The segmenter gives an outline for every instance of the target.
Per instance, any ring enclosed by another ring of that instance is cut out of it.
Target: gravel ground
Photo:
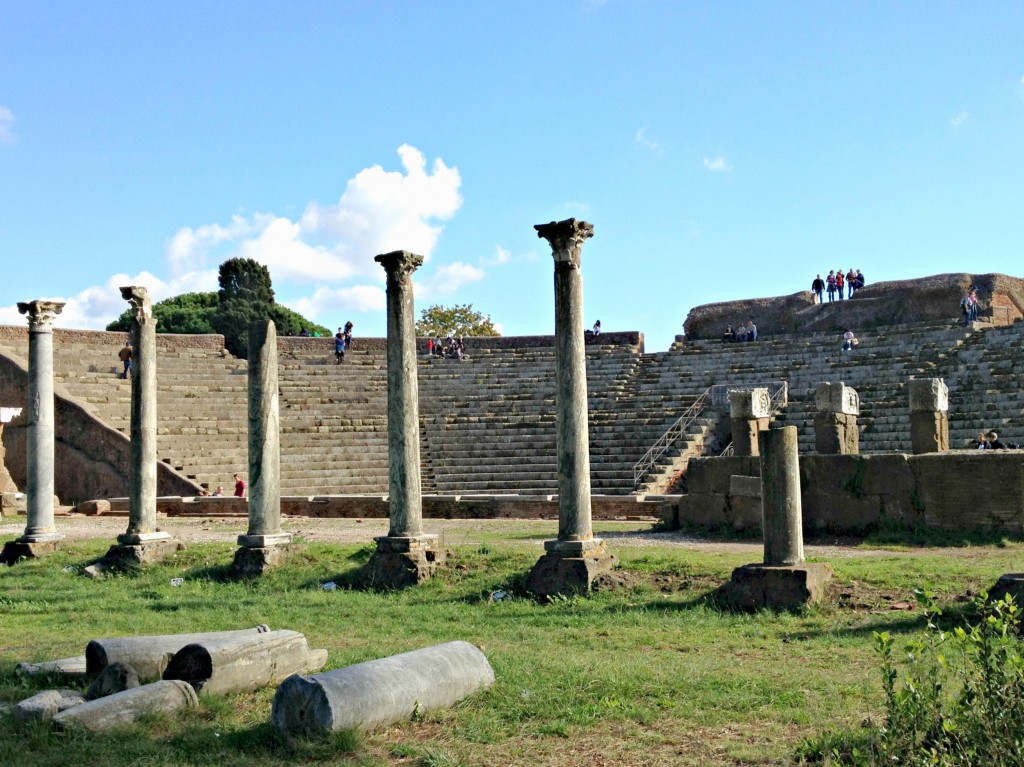
[[[734,542],[704,539],[680,532],[651,532],[650,523],[633,521],[625,522],[599,520],[594,522],[595,534],[619,546],[640,547],[664,547],[726,553],[749,553],[754,562],[762,555],[762,543],[757,540]],[[441,545],[472,545],[506,535],[514,541],[540,546],[544,540],[556,535],[557,525],[554,521],[522,520],[453,520],[427,519],[425,525],[427,531],[441,535]],[[296,517],[284,519],[283,529],[309,541],[351,544],[369,543],[377,536],[387,535],[388,521],[383,519],[337,519]],[[158,527],[169,532],[182,542],[208,542],[235,543],[237,536],[246,532],[247,520],[243,517],[167,517],[160,515]],[[56,527],[68,540],[111,539],[124,532],[127,524],[126,516],[89,516],[70,514],[56,516]],[[807,545],[807,557],[822,559],[922,553],[864,549],[836,542],[832,545]],[[13,539],[24,532],[25,517],[4,517],[0,524],[0,540]]]

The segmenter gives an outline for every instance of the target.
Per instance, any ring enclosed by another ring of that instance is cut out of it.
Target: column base
[[[735,569],[729,582],[722,587],[721,592],[730,606],[740,610],[751,611],[768,608],[785,610],[794,609],[820,601],[825,597],[828,583],[832,580],[833,572],[831,566],[825,563],[806,563],[792,566],[776,566],[761,564],[748,564]]]
[[[60,538],[46,541],[27,541],[19,539],[5,543],[0,554],[0,565],[13,565],[24,559],[32,559],[41,558],[52,554],[60,548]]]
[[[27,532],[15,540],[18,542],[35,544],[40,543],[48,543],[63,540],[65,536],[59,533],[55,529],[51,528],[32,532]]]
[[[526,587],[529,592],[538,597],[588,595],[596,578],[610,572],[618,562],[617,558],[606,550],[604,542],[598,538],[585,541],[545,541],[546,552],[533,567],[527,577]]]
[[[236,551],[232,565],[232,573],[236,578],[249,579],[261,577],[270,571],[279,567],[286,562],[291,552],[290,547],[283,545],[274,545],[265,547],[243,546]]]
[[[421,535],[406,537],[394,537],[388,536],[376,538],[377,550],[364,568],[360,578],[364,588],[381,589],[401,589],[417,585],[429,579],[439,565],[443,564],[447,553],[437,547],[438,535]]]
[[[179,550],[184,550],[184,545],[168,537],[137,544],[130,544],[120,543],[111,547],[101,560],[106,568],[118,570],[132,570],[159,562]]]
[[[1015,603],[1020,604],[1021,597],[1024,597],[1024,573],[1007,573],[1000,576],[996,582],[988,592],[988,597],[990,602],[1002,600],[1003,597],[1008,594],[1012,595]]]
[[[278,533],[276,534],[243,534],[238,536],[237,542],[240,547],[258,549],[271,548],[290,544],[293,536],[289,533]]]
[[[171,535],[166,532],[154,532],[150,533],[127,533],[118,535],[117,540],[119,544],[133,546],[154,543],[171,540]]]

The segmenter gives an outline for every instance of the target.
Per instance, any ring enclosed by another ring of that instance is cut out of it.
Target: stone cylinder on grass
[[[767,386],[750,389],[729,390],[730,416],[734,456],[759,456],[758,436],[761,431],[768,428],[771,414],[771,397]]]
[[[53,717],[54,723],[65,728],[77,727],[96,732],[100,732],[131,723],[146,715],[168,713],[198,705],[197,694],[187,682],[175,681],[160,681],[136,687],[64,710]]]
[[[494,684],[494,672],[483,653],[473,645],[461,640],[447,643],[342,668],[311,676],[291,676],[281,684],[273,700],[271,720],[277,731],[285,737],[319,735],[353,728],[366,729],[409,719],[416,714],[452,705],[473,693]]]
[[[422,523],[422,495],[420,470],[417,363],[412,274],[423,262],[423,257],[406,251],[394,251],[374,258],[386,271],[389,483],[389,534],[376,539],[377,549],[364,570],[365,585],[376,588],[402,588],[417,584],[429,578],[445,556],[437,546],[437,535],[424,534]]]
[[[910,379],[908,387],[911,422],[911,446],[914,454],[949,451],[949,430],[948,419],[949,401],[948,388],[943,379],[939,378]]]
[[[278,392],[278,364],[276,328],[272,320],[251,322],[248,335],[248,446],[249,472],[248,531],[237,539],[240,548],[236,553],[233,568],[236,574],[245,577],[260,575],[282,563],[291,535],[282,531],[280,492],[280,422]]]
[[[801,495],[798,450],[798,433],[795,426],[779,426],[760,432],[759,445],[761,456],[761,489],[764,548],[764,565],[796,565],[804,562]]]
[[[141,682],[148,682],[160,680],[172,657],[185,646],[195,643],[231,639],[241,639],[271,631],[265,624],[253,628],[234,631],[148,636],[117,637],[90,640],[86,648],[86,671],[89,676],[96,676],[108,665],[115,662],[124,663],[134,668]]]
[[[816,410],[814,421],[816,451],[820,454],[859,454],[859,431],[857,420],[860,410],[858,392],[841,382],[837,383],[823,382],[818,385],[815,398]]]
[[[280,630],[235,637],[215,637],[187,645],[173,655],[163,674],[163,679],[176,679],[188,682],[198,692],[219,695],[254,691],[273,684],[277,684],[293,674],[310,674],[321,670],[327,661],[327,650],[312,650],[302,632]]]
[[[559,523],[557,540],[544,541],[545,553],[528,575],[527,588],[536,595],[573,594],[589,592],[594,579],[613,568],[618,560],[606,550],[603,540],[593,537],[589,444],[589,427],[581,255],[584,242],[593,236],[593,225],[587,222],[570,219],[535,226],[538,236],[548,241],[554,261],[555,320],[555,366]]]

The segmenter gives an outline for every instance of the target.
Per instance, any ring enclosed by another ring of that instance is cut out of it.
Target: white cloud
[[[953,128],[956,129],[962,126],[969,118],[969,114],[965,111],[962,111],[949,121]]]
[[[484,257],[480,259],[481,264],[487,266],[499,266],[508,263],[512,257],[510,251],[497,244],[493,255],[489,257]]]
[[[146,272],[132,277],[121,273],[70,298],[57,324],[63,327],[103,328],[127,307],[117,288],[134,283],[147,287],[154,302],[180,293],[217,290],[217,265],[232,257],[253,258],[269,268],[279,300],[313,319],[343,309],[352,312],[380,311],[385,308],[384,272],[372,259],[378,254],[401,248],[431,258],[444,226],[440,223],[453,217],[462,205],[460,171],[436,158],[429,168],[424,153],[406,144],[397,149],[404,171],[385,171],[379,164],[363,170],[348,180],[338,203],[327,205],[311,202],[297,220],[268,213],[234,216],[225,224],[216,223],[180,228],[165,245],[166,280]],[[447,296],[463,285],[483,279],[484,269],[464,263],[442,265],[424,281],[425,291]],[[0,321],[21,324],[15,307],[0,308]],[[481,265],[500,264],[507,260],[508,252],[498,248],[492,258],[480,258]],[[310,296],[294,298],[311,284],[316,286]],[[357,277],[374,284],[344,285]]]
[[[0,144],[10,144],[15,142],[15,135],[13,131],[13,126],[15,119],[13,112],[6,106],[0,105]]]
[[[380,286],[362,285],[348,287],[335,289],[323,287],[316,289],[312,296],[301,298],[289,303],[289,307],[310,319],[318,321],[328,316],[337,316],[342,309],[351,312],[361,312],[383,311],[386,306],[386,293]]]
[[[722,172],[731,171],[732,167],[728,163],[723,157],[718,156],[713,158],[704,157],[703,160],[704,167],[708,170],[714,172]]]
[[[432,275],[417,284],[417,297],[426,300],[434,300],[452,295],[463,285],[479,281],[484,278],[486,272],[475,266],[461,262],[455,262],[438,267]]]
[[[647,136],[647,125],[637,130],[633,141],[638,145],[653,152],[659,156],[664,154],[663,148],[660,143],[652,139]]]

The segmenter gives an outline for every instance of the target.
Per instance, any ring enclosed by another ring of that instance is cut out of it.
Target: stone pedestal
[[[1000,576],[997,581],[988,592],[989,601],[998,601],[1008,594],[1012,596],[1016,604],[1020,605],[1024,596],[1024,573],[1007,573]]]
[[[33,558],[47,555],[57,549],[56,543],[64,537],[57,532],[54,521],[55,497],[55,421],[53,355],[53,319],[62,312],[65,303],[36,300],[17,304],[19,312],[28,316],[29,328],[29,369],[27,415],[26,467],[27,524],[23,535],[5,546],[0,556],[0,563],[13,564],[22,558]]]
[[[814,420],[816,451],[820,454],[859,454],[859,431],[857,420],[859,413],[859,397],[856,391],[842,383],[822,382],[818,387],[816,394],[816,412]]]
[[[412,274],[423,262],[423,257],[405,250],[375,256],[375,260],[385,269],[387,282],[387,361],[389,473],[389,535],[376,539],[377,549],[364,570],[363,579],[366,586],[373,588],[402,588],[418,584],[430,577],[446,555],[437,546],[437,536],[424,534],[422,526],[422,497],[420,467],[417,366]]]
[[[911,446],[914,454],[949,451],[949,437],[948,414],[949,405],[948,388],[943,379],[938,378],[910,379],[908,388],[911,417]]]
[[[585,339],[581,253],[585,240],[593,236],[593,226],[587,222],[570,219],[535,226],[538,236],[549,241],[554,261],[556,418],[559,501],[559,528],[557,540],[545,542],[546,552],[530,572],[526,586],[535,595],[544,597],[559,594],[571,595],[589,592],[595,577],[611,569],[618,561],[607,552],[602,541],[593,537],[590,471]]]
[[[287,546],[291,541],[291,535],[281,530],[278,365],[276,327],[272,321],[257,321],[250,324],[248,336],[248,443],[249,473],[248,532],[236,539],[240,547],[234,559],[233,572],[243,578],[257,577],[282,564],[287,559]]]
[[[758,435],[769,427],[771,412],[771,397],[767,387],[759,387],[754,389],[729,391],[730,417],[734,456],[759,456]]]
[[[727,600],[735,608],[747,610],[764,608],[789,609],[822,599],[832,575],[831,567],[823,564],[807,564],[804,559],[797,428],[790,426],[774,426],[760,434],[762,521],[764,540],[763,563],[746,565],[734,570],[731,581],[722,589]]]
[[[431,578],[437,567],[443,564],[447,553],[438,547],[438,535],[422,534],[417,536],[387,536],[375,538],[377,549],[366,566],[362,576],[364,585],[369,588],[390,589],[400,589],[419,584]]]
[[[105,556],[106,565],[114,567],[138,567],[158,561],[163,556],[178,549],[169,534],[156,528],[157,468],[157,430],[156,323],[147,289],[138,285],[120,288],[123,299],[129,302],[133,317],[130,335],[133,346],[133,362],[131,380],[131,411],[130,430],[131,448],[129,474],[129,521],[127,531],[116,538],[118,542]]]

